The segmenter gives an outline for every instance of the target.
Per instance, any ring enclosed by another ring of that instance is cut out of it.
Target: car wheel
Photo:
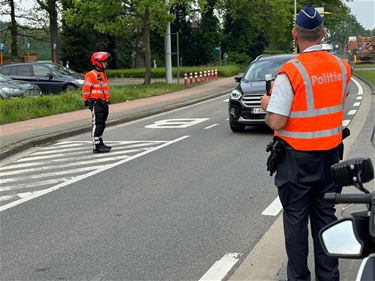
[[[238,123],[231,115],[229,118],[229,123],[230,127],[233,132],[243,132],[245,129],[245,125]]]
[[[66,85],[64,90],[68,92],[69,91],[77,90],[75,89],[77,88],[73,85],[69,84],[67,85]]]

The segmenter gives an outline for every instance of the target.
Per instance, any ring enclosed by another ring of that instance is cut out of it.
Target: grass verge
[[[355,74],[364,78],[368,81],[374,85],[375,85],[375,69],[371,70],[355,69],[354,68],[354,72]]]
[[[52,115],[79,110],[85,108],[82,99],[80,91],[74,91],[67,93],[63,93],[56,95],[49,95],[38,97],[29,97],[13,99],[0,100],[0,125]],[[175,84],[157,83],[153,83],[150,85],[137,85],[115,86],[111,87],[111,104],[147,97],[161,95],[184,88],[183,84],[179,85]]]

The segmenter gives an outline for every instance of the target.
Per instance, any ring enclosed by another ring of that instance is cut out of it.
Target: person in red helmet
[[[111,55],[106,52],[97,52],[92,55],[91,60],[94,69],[85,74],[84,84],[82,90],[82,96],[86,107],[87,105],[92,113],[92,131],[93,153],[106,153],[111,151],[111,147],[104,144],[102,137],[105,128],[109,110],[108,104],[110,99],[110,94],[108,82],[108,79],[105,73],[105,69],[107,68],[109,60],[111,60]]]

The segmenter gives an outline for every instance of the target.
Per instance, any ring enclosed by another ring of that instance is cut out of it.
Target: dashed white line
[[[277,196],[274,200],[262,213],[262,215],[271,216],[277,216],[279,214],[282,209],[282,205],[278,196]]]
[[[205,129],[209,129],[213,127],[220,125],[216,123],[214,124],[213,124],[204,128]]]
[[[356,110],[350,110],[348,113],[348,115],[356,115],[354,114],[358,111]]]
[[[360,105],[361,103],[360,102],[356,102],[352,105],[355,107],[361,106]]]
[[[357,96],[356,99],[358,100],[362,100],[363,98],[363,96]]]
[[[233,267],[239,260],[242,254],[240,253],[227,253],[226,255],[216,262],[214,264],[199,280],[200,281],[219,281],[224,280],[230,271]]]
[[[342,126],[345,127],[349,126],[347,125],[352,121],[350,120],[343,120],[342,122]]]

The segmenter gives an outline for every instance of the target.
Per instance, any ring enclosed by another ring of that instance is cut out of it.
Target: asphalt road
[[[206,102],[107,129],[104,138],[107,143],[113,146],[112,152],[104,155],[92,155],[89,134],[84,134],[29,151],[1,168],[1,196],[9,196],[2,204],[11,206],[0,213],[1,233],[0,242],[1,254],[1,280],[200,280],[215,262],[231,252],[239,260],[246,256],[275,221],[276,215],[261,215],[278,195],[272,179],[265,171],[265,145],[272,139],[272,132],[265,127],[249,127],[245,133],[235,134],[230,131],[227,119],[227,97],[223,96]],[[346,118],[352,118],[354,114],[349,114],[357,95],[350,95]],[[16,193],[18,197],[30,198],[30,193],[36,196],[31,200],[13,200]]]

